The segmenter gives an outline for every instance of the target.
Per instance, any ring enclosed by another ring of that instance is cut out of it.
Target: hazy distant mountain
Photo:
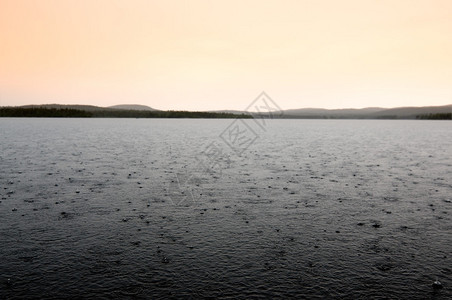
[[[86,111],[99,111],[108,110],[108,108],[101,107],[89,105],[72,105],[52,104],[43,104],[41,105],[29,105],[21,106],[21,108],[46,108],[65,109],[74,109]]]
[[[328,109],[314,108],[292,109],[282,111],[282,114],[271,114],[275,118],[326,119],[414,119],[431,114],[448,114],[452,113],[452,105],[447,105],[443,106],[408,107],[388,108],[373,107],[358,109]],[[127,115],[132,117],[131,111],[135,111],[137,116],[152,112],[157,113],[163,113],[163,111],[157,110],[145,105],[118,105],[107,107],[102,107],[87,105],[72,105],[50,104],[32,105],[21,106],[21,108],[39,108],[74,109],[93,113],[97,116],[109,116],[113,117]],[[246,111],[226,110],[218,110],[204,113],[224,113],[232,115],[250,114]],[[165,118],[166,114],[158,114]]]
[[[148,106],[135,104],[125,104],[121,105],[117,105],[106,107],[108,108],[126,110],[133,110],[150,111],[157,111],[157,109],[152,108]]]
[[[448,113],[452,113],[452,105],[447,105],[443,106],[436,106],[414,107],[405,107],[386,109],[382,111],[371,114],[369,117],[387,118],[391,118],[395,116],[397,118],[416,118],[416,116],[426,114]]]
[[[316,108],[294,109],[283,111],[283,118],[342,118],[355,119],[353,118],[362,119],[414,119],[420,115],[443,113],[452,113],[452,105],[446,105],[444,106],[409,107],[391,108],[384,108],[374,107],[359,109],[320,109]]]
[[[282,113],[282,118],[304,118],[302,117],[310,118],[317,117],[321,118],[328,117],[335,117],[339,118],[344,117],[361,117],[366,116],[370,114],[380,112],[386,110],[385,108],[371,107],[370,108],[356,109],[331,109],[313,108],[291,109],[287,110],[283,110]],[[217,110],[216,112],[221,112],[237,114],[248,113],[244,111],[228,110]],[[281,114],[274,114],[274,118],[277,115],[281,115]],[[266,114],[263,111],[262,114]]]
[[[51,104],[43,104],[41,105],[30,105],[20,106],[23,108],[45,108],[66,109],[64,108],[70,109],[74,109],[86,111],[99,111],[122,110],[127,110],[148,111],[159,111],[148,106],[142,105],[118,105],[107,107],[103,107],[88,105],[73,105]]]
[[[373,113],[377,113],[385,110],[385,108],[371,107],[370,108],[354,109],[330,109],[310,108],[296,109],[284,110],[283,113],[285,117],[295,116],[296,117],[335,117],[339,118],[343,117],[345,118],[350,117],[348,118],[355,117],[362,117]]]

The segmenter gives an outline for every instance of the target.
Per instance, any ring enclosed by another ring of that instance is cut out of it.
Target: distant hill
[[[31,114],[58,116],[75,115],[80,116],[85,115],[93,117],[111,117],[166,118],[171,118],[175,117],[180,118],[226,118],[237,117],[246,118],[251,117],[249,113],[244,111],[224,110],[199,112],[179,111],[165,111],[157,110],[145,105],[118,105],[107,107],[103,107],[87,105],[72,105],[50,104],[45,104],[41,105],[29,105],[17,107],[3,107],[2,116],[15,115],[22,115],[27,116]],[[272,113],[272,118],[299,119],[449,119],[452,112],[452,105],[445,105],[443,106],[409,107],[387,108],[373,107],[358,109],[332,109],[310,108],[284,110],[281,115]],[[20,111],[20,109],[27,110],[34,110],[33,112],[27,111]],[[53,110],[49,112],[41,109]],[[55,110],[66,110],[56,112]],[[262,113],[264,117],[267,115]],[[77,112],[70,110],[77,110]],[[86,112],[89,114],[82,114]]]
[[[0,117],[25,117],[48,118],[135,118],[233,118],[253,118],[247,114],[240,115],[228,113],[220,113],[196,111],[166,111],[156,110],[146,106],[136,105],[132,105],[116,106],[116,108],[108,107],[103,107],[84,105],[71,105],[49,104],[43,105],[31,105],[11,107],[0,107]]]
[[[447,105],[443,106],[410,107],[388,108],[373,107],[360,109],[320,109],[316,108],[294,109],[282,111],[284,112],[282,118],[326,118],[351,119],[415,119],[422,115],[435,114],[441,113],[442,114],[452,113],[452,105]]]
[[[106,107],[95,106],[89,105],[73,105],[51,104],[43,104],[41,105],[29,105],[21,106],[21,108],[33,108],[66,109],[74,109],[93,112],[94,111],[99,111],[120,110],[124,110],[145,111],[159,111],[148,106],[142,105],[118,105]]]
[[[87,111],[91,112],[96,111],[101,111],[108,110],[108,108],[101,107],[89,105],[72,105],[52,104],[43,104],[41,105],[30,105],[20,106],[20,108],[37,108],[58,109],[73,109]]]
[[[377,113],[381,112],[385,110],[385,108],[371,107],[370,108],[354,109],[326,109],[314,108],[292,109],[283,111],[284,117],[302,117],[311,118],[315,117],[324,118],[332,117],[337,118],[361,118],[373,113]]]
[[[356,109],[331,109],[313,108],[291,109],[282,111],[282,116],[279,118],[362,118],[371,114],[385,111],[385,108],[371,107],[370,108]],[[220,112],[236,114],[244,114],[248,113],[244,111],[230,110],[218,110],[212,112]],[[265,111],[261,113],[265,115]],[[276,118],[275,114],[272,116]]]
[[[452,105],[447,105],[443,106],[436,106],[414,107],[405,107],[386,109],[382,111],[371,114],[370,117],[385,118],[394,118],[392,117],[401,118],[415,118],[419,115],[431,114],[446,113],[452,113]]]
[[[109,108],[114,109],[129,110],[148,111],[157,111],[157,109],[152,108],[148,106],[135,104],[125,104],[121,105],[117,105],[106,107]]]

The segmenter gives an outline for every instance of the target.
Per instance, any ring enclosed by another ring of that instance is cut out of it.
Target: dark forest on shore
[[[126,110],[108,110],[90,111],[68,108],[53,108],[35,107],[31,108],[13,107],[2,107],[0,110],[0,117],[29,117],[62,118],[252,118],[252,116],[245,114],[240,114],[208,112],[169,111],[148,111]]]
[[[438,113],[434,114],[427,114],[419,115],[415,118],[417,119],[426,120],[452,120],[452,113]]]
[[[171,110],[167,111],[155,110],[115,109],[102,108],[96,107],[92,108],[76,107],[56,107],[35,106],[31,107],[0,107],[0,117],[19,117],[48,118],[253,118],[253,114],[244,112],[220,112],[186,111],[177,111]],[[258,114],[259,117],[270,118],[295,119],[405,119],[428,120],[452,120],[452,112],[446,112],[418,113],[421,112],[402,113],[393,109],[371,114],[346,113],[334,114],[327,110],[320,112],[295,114],[289,111],[271,115],[267,113]]]

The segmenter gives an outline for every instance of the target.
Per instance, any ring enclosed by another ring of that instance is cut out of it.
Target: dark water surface
[[[0,119],[0,299],[43,298],[47,299],[82,298],[104,299],[215,298],[243,298],[452,299],[452,122],[432,121],[279,120],[268,121],[262,128],[247,120],[254,142],[246,144],[246,140],[234,139],[233,131],[225,131],[233,120],[42,119]],[[239,157],[235,151],[238,140],[249,146]],[[431,285],[437,278],[443,283],[444,289],[434,290]]]

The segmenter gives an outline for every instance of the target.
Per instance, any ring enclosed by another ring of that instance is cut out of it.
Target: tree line
[[[35,107],[31,108],[11,107],[0,107],[0,117],[32,117],[63,118],[252,118],[252,116],[247,114],[240,114],[209,112],[170,111],[148,111],[126,110],[109,110],[89,111],[67,108],[53,108]]]
[[[92,113],[86,111],[74,109],[66,108],[59,109],[53,108],[45,108],[35,107],[31,108],[9,107],[0,107],[0,117],[61,117],[59,118],[77,117],[81,118],[88,117],[92,117]]]
[[[416,116],[416,119],[431,120],[452,120],[452,113],[434,113],[436,114],[431,113],[429,114],[425,114]]]

